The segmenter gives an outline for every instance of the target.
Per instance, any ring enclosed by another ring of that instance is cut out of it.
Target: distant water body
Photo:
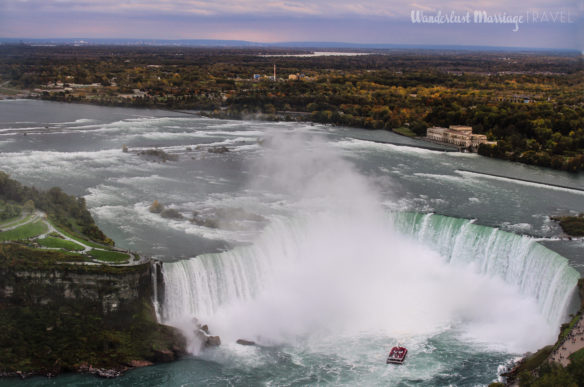
[[[344,52],[322,51],[316,51],[309,54],[272,54],[258,55],[264,57],[309,57],[330,56],[357,56],[370,55],[370,53],[356,52]]]
[[[581,212],[584,207],[584,176],[481,157],[477,155],[420,148],[418,141],[391,133],[299,123],[217,120],[176,112],[105,107],[22,100],[0,100],[0,166],[15,179],[38,188],[61,186],[65,191],[84,197],[99,226],[120,245],[163,260],[164,294],[160,299],[160,321],[193,331],[190,322],[195,315],[223,338],[221,348],[201,352],[195,338],[190,340],[192,355],[178,362],[135,370],[114,381],[68,374],[54,379],[0,380],[0,386],[59,386],[329,385],[475,386],[489,384],[516,357],[552,342],[567,311],[584,259],[583,239],[567,240],[550,216]],[[386,366],[387,350],[399,341],[411,350],[404,366]],[[154,200],[182,213],[183,219],[165,219],[147,210]],[[153,147],[178,157],[177,161],[163,161],[137,154]],[[254,340],[262,346],[246,347],[234,343],[239,338]]]

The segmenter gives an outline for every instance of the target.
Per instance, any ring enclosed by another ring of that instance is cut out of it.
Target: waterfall
[[[381,224],[352,224],[344,218],[310,216],[306,219],[275,218],[254,244],[221,253],[204,255],[163,265],[161,269],[164,285],[161,320],[170,325],[194,316],[217,327],[226,321],[240,329],[235,337],[257,337],[257,331],[248,327],[261,325],[261,336],[281,337],[292,332],[314,332],[313,326],[331,326],[344,319],[355,329],[388,329],[390,334],[429,334],[457,322],[475,322],[476,337],[508,342],[521,335],[510,351],[532,350],[552,340],[566,312],[579,277],[565,258],[541,245],[534,239],[475,224],[469,220],[431,214],[393,213]],[[533,328],[536,335],[524,327],[535,321]],[[396,312],[408,311],[395,320]],[[281,335],[279,324],[288,330]],[[304,326],[299,320],[309,320]],[[392,293],[395,286],[401,291]]]
[[[428,244],[451,264],[472,264],[479,273],[502,278],[505,282],[518,288],[522,294],[535,298],[541,312],[552,324],[557,325],[564,319],[574,290],[580,277],[577,271],[569,266],[567,259],[538,243],[536,239],[507,232],[494,228],[478,225],[469,220],[438,215],[403,212],[394,214],[395,224],[398,229],[409,233],[416,239]]]

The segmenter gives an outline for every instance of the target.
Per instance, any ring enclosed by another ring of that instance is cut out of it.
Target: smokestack
[[[275,82],[276,80],[276,66],[274,63],[274,73],[273,78]]]

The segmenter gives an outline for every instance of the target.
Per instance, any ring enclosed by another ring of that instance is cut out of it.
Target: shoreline
[[[536,376],[536,381],[540,376],[540,368],[548,364],[553,365],[558,365],[565,369],[571,362],[570,356],[576,352],[584,350],[584,278],[581,277],[576,287],[575,295],[580,301],[580,305],[577,311],[570,315],[571,319],[565,323],[561,325],[559,334],[556,342],[540,349],[535,353],[526,353],[516,362],[512,366],[510,370],[500,375],[506,379],[503,383],[493,385],[498,386],[518,387],[520,385],[518,381],[523,375]],[[530,364],[535,360],[537,364]]]

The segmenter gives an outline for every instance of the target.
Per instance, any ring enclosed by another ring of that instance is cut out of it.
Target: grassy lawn
[[[117,263],[125,263],[130,259],[129,255],[124,253],[113,251],[95,250],[91,250],[89,253],[92,257],[98,260],[103,261]]]
[[[48,231],[47,225],[41,220],[37,220],[36,222],[30,223],[16,228],[8,231],[0,232],[0,241],[22,240],[34,237],[42,234]]]
[[[16,226],[20,224],[23,224],[29,221],[34,215],[35,214],[28,214],[21,217],[20,216],[9,219],[2,221],[0,221],[0,229],[3,227],[12,227]]]
[[[406,127],[402,127],[398,128],[392,129],[392,131],[405,136],[412,137],[416,137],[416,134],[408,128]]]
[[[59,248],[71,251],[80,251],[85,249],[82,246],[74,242],[55,237],[44,237],[46,238],[36,240],[41,246],[46,247],[55,248]]]
[[[78,236],[65,231],[57,227],[53,224],[53,226],[66,236],[82,244],[86,245],[90,247],[102,249],[103,248],[108,248],[108,246],[89,241]]]
[[[17,216],[15,217],[3,220],[0,220],[0,227],[12,226],[12,224],[10,223],[17,222],[15,221],[19,220],[20,216]]]

